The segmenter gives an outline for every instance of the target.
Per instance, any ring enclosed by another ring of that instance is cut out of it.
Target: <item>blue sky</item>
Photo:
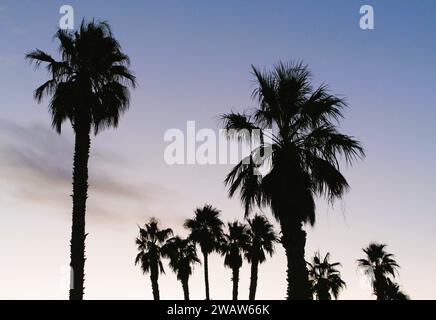
[[[182,220],[191,215],[195,207],[209,202],[223,210],[224,219],[243,218],[238,199],[229,200],[222,182],[229,166],[167,166],[163,160],[165,130],[172,128],[185,129],[187,120],[195,120],[198,127],[218,129],[217,116],[232,109],[241,110],[254,106],[250,96],[253,84],[249,66],[269,67],[280,60],[303,59],[313,72],[315,83],[327,82],[333,92],[347,96],[350,105],[342,126],[344,131],[359,138],[367,149],[367,160],[345,170],[351,185],[351,192],[331,209],[322,201],[318,201],[318,222],[314,229],[309,229],[307,254],[311,255],[315,250],[330,251],[334,259],[342,262],[344,278],[349,285],[342,298],[371,298],[370,290],[359,279],[354,261],[361,257],[361,248],[373,240],[387,243],[402,267],[399,281],[412,298],[434,298],[436,258],[432,245],[436,239],[433,231],[436,224],[433,200],[435,196],[436,131],[434,127],[436,116],[433,95],[436,85],[436,41],[436,4],[431,1],[338,1],[150,1],[37,1],[0,1],[0,86],[1,90],[0,135],[0,251],[4,256],[0,278],[0,297],[23,298],[66,298],[66,291],[59,286],[63,268],[68,262],[68,244],[70,232],[70,182],[72,138],[70,129],[59,137],[49,129],[50,120],[44,104],[38,105],[32,100],[32,91],[47,77],[43,71],[35,72],[24,59],[25,52],[38,48],[54,53],[57,45],[52,38],[59,21],[59,6],[70,3],[75,9],[76,25],[84,17],[108,20],[130,59],[140,85],[132,94],[132,106],[116,131],[106,131],[94,139],[91,161],[91,184],[86,293],[88,298],[152,298],[148,281],[133,264],[136,227],[152,215],[183,234]],[[283,250],[277,247],[277,255],[260,268],[260,298],[283,298],[285,273]],[[229,298],[231,293],[230,271],[223,268],[221,259],[214,256],[211,270],[213,298]],[[374,5],[375,30],[364,31],[359,28],[359,7],[364,4]],[[162,280],[162,297],[167,298],[182,298],[182,293],[174,276],[169,273]],[[203,298],[202,267],[198,268],[191,285],[193,298]],[[242,298],[249,283],[247,276],[241,279]]]

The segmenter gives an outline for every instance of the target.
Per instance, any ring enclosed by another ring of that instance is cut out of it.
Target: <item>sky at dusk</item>
[[[342,274],[347,286],[340,297],[344,299],[374,299],[368,283],[357,270],[356,260],[364,256],[361,248],[373,241],[386,243],[401,267],[398,281],[412,299],[435,299],[436,239],[436,183],[436,108],[433,96],[436,88],[436,3],[432,1],[247,1],[23,1],[0,1],[0,299],[65,299],[69,296],[65,284],[68,270],[71,227],[71,175],[74,138],[69,124],[65,123],[62,135],[58,135],[51,129],[46,99],[40,106],[33,99],[33,90],[48,78],[43,68],[36,73],[23,56],[37,47],[56,55],[57,44],[53,39],[60,18],[59,9],[64,3],[74,6],[76,27],[83,17],[108,21],[123,49],[130,57],[139,87],[132,92],[131,107],[116,130],[106,130],[93,139],[90,163],[90,193],[88,202],[85,299],[152,299],[150,281],[134,263],[136,252],[134,241],[138,228],[154,215],[164,227],[172,227],[179,235],[187,235],[182,225],[196,207],[209,203],[220,209],[224,220],[243,219],[243,210],[237,198],[229,199],[223,181],[231,165],[166,165],[163,156],[166,145],[163,134],[172,127],[186,131],[186,121],[196,121],[196,128],[220,129],[219,115],[233,110],[240,111],[257,106],[251,98],[253,83],[250,66],[268,68],[280,60],[305,60],[314,75],[314,84],[327,83],[333,93],[346,96],[349,104],[341,130],[358,138],[366,149],[367,159],[343,170],[352,188],[345,198],[331,206],[321,199],[317,200],[317,224],[308,228],[307,259],[318,249],[323,253],[330,252],[333,260],[342,263]],[[283,248],[278,244],[275,256],[260,266],[257,299],[284,299],[286,291],[286,261]],[[214,253],[210,262],[211,298],[231,299],[231,271],[224,268],[222,258]],[[181,299],[184,293],[174,274],[168,269],[159,281],[162,299]],[[365,4],[373,5],[375,13],[375,30],[359,29],[359,8]],[[203,269],[198,264],[190,283],[191,299],[204,299]],[[245,261],[241,274],[240,298],[248,298],[249,268]]]

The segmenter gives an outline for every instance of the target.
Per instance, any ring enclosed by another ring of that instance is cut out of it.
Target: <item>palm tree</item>
[[[256,214],[252,219],[248,219],[248,225],[247,234],[249,239],[245,251],[245,257],[251,265],[251,272],[249,292],[249,300],[255,300],[258,276],[258,266],[266,260],[266,254],[272,255],[274,252],[274,245],[278,240],[276,233],[275,233],[272,225],[265,216]]]
[[[92,130],[96,135],[105,127],[117,127],[120,117],[128,108],[130,100],[128,86],[135,87],[135,78],[128,68],[129,58],[121,50],[119,43],[114,37],[108,24],[92,22],[87,23],[83,21],[79,31],[73,32],[58,30],[55,36],[60,42],[59,51],[61,60],[57,61],[51,56],[43,51],[38,49],[26,55],[27,59],[35,63],[36,68],[45,63],[51,78],[35,90],[34,97],[40,103],[45,95],[50,97],[49,110],[51,115],[53,128],[60,134],[63,122],[68,121],[72,124],[75,135],[75,146],[73,166],[73,194],[72,225],[70,265],[72,270],[72,281],[69,294],[71,300],[82,300],[84,291],[85,237],[85,224],[86,202],[88,195],[88,162],[91,142],[90,135]]]
[[[387,282],[387,284],[385,292],[385,299],[388,300],[408,300],[410,299],[408,295],[402,291],[401,292],[400,286],[396,283],[392,282],[388,277]]]
[[[140,264],[143,273],[150,273],[150,277],[154,300],[160,300],[158,283],[159,273],[165,273],[161,259],[164,255],[162,247],[164,246],[165,242],[173,233],[172,229],[169,228],[160,230],[157,219],[151,218],[149,222],[145,224],[144,228],[139,228],[139,235],[136,239],[137,248],[139,252],[135,259],[135,265]]]
[[[387,244],[372,243],[371,242],[367,248],[362,249],[367,258],[358,260],[358,265],[371,279],[374,292],[378,300],[386,300],[386,290],[389,285],[389,276],[395,277],[395,275],[399,266],[394,259],[394,255],[386,252]]]
[[[194,243],[188,239],[183,239],[177,236],[168,240],[162,249],[163,253],[165,257],[169,258],[169,264],[172,269],[177,275],[177,279],[181,282],[185,300],[189,300],[189,278],[192,273],[192,266],[196,263],[201,263],[197,256],[196,247]]]
[[[208,255],[214,251],[218,250],[223,236],[223,223],[219,216],[221,211],[207,204],[202,208],[197,208],[195,211],[195,217],[192,219],[187,219],[184,225],[190,232],[189,238],[196,243],[199,244],[203,257],[205,285],[206,300],[210,300],[209,288],[208,265]]]
[[[232,297],[233,300],[238,300],[238,294],[239,272],[242,266],[243,262],[242,254],[247,247],[249,239],[247,232],[246,225],[240,224],[237,220],[232,223],[228,223],[228,234],[224,234],[223,242],[220,248],[220,252],[224,255],[224,265],[232,269],[232,280],[233,284]]]
[[[315,89],[310,85],[311,75],[306,65],[299,63],[278,63],[271,72],[261,72],[253,66],[253,74],[258,82],[252,96],[258,100],[259,107],[249,113],[239,113],[233,112],[221,116],[229,139],[258,138],[259,146],[253,148],[251,154],[240,162],[227,176],[225,182],[229,187],[230,198],[238,190],[247,215],[256,206],[271,208],[273,214],[280,224],[282,236],[281,241],[287,255],[287,299],[311,299],[312,295],[305,258],[306,233],[302,225],[315,223],[315,196],[324,196],[331,201],[337,198],[341,198],[349,187],[347,181],[340,171],[340,160],[344,158],[347,165],[365,154],[359,142],[352,137],[342,134],[338,130],[339,120],[343,117],[342,110],[346,105],[344,100],[329,93],[327,87],[323,85]],[[269,172],[261,176],[259,168],[269,166]]]
[[[320,253],[316,252],[313,258],[311,263],[307,263],[309,267],[309,279],[312,285],[312,289],[314,294],[318,300],[331,300],[332,296],[336,299],[338,299],[339,293],[342,289],[346,287],[345,282],[341,279],[341,275],[339,270],[336,268],[342,265],[338,262],[334,263],[329,263],[330,253],[327,253],[322,260]]]

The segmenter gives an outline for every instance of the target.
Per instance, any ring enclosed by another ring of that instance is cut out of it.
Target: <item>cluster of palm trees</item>
[[[267,254],[272,254],[274,242],[280,242],[285,249],[287,260],[287,299],[312,299],[314,286],[319,298],[327,296],[324,281],[314,283],[316,277],[330,277],[333,298],[344,284],[337,279],[338,273],[334,265],[325,270],[329,260],[322,262],[319,257],[308,267],[305,258],[306,233],[302,227],[315,224],[315,199],[321,196],[331,201],[342,198],[350,186],[341,172],[341,163],[350,164],[364,157],[363,146],[353,137],[339,132],[340,121],[343,117],[342,111],[347,105],[344,99],[331,94],[326,85],[315,87],[311,85],[312,75],[304,63],[284,63],[280,62],[269,71],[251,67],[257,85],[252,94],[258,106],[249,112],[233,112],[222,115],[223,127],[233,133],[227,138],[242,141],[248,132],[257,132],[259,143],[226,177],[230,198],[238,193],[247,217],[254,211],[270,210],[281,227],[279,240],[272,230],[268,239],[256,238],[258,230],[269,229],[270,225],[264,217],[256,216],[245,226],[237,222],[229,224],[227,236],[222,236],[223,225],[215,209],[207,206],[196,211],[195,219],[187,220],[185,226],[191,232],[188,239],[171,238],[171,229],[159,230],[156,220],[150,221],[140,232],[138,239],[139,254],[136,261],[152,276],[154,298],[159,298],[158,277],[162,270],[159,257],[166,257],[182,284],[188,298],[188,280],[192,270],[192,264],[198,262],[194,244],[199,244],[204,260],[206,298],[209,300],[208,255],[215,250],[225,255],[225,264],[233,270],[234,291],[233,298],[237,297],[239,270],[243,255],[251,263],[252,277],[250,285],[250,299],[255,297],[258,264],[264,261]],[[97,134],[103,129],[117,126],[121,115],[129,108],[129,89],[136,86],[136,78],[129,69],[129,57],[123,53],[107,22],[83,22],[77,31],[59,30],[55,36],[59,43],[59,61],[38,48],[25,56],[38,67],[45,63],[50,78],[34,91],[35,99],[40,103],[45,96],[50,98],[49,109],[53,127],[59,134],[65,121],[70,122],[75,134],[75,146],[73,168],[71,259],[70,265],[73,273],[69,299],[82,300],[84,291],[85,241],[87,234],[85,230],[86,203],[88,196],[88,164],[92,133]],[[397,287],[390,277],[382,276],[387,270],[374,269],[377,297],[384,298]],[[268,167],[267,174],[259,174],[264,167]],[[368,268],[376,267],[371,263]],[[393,278],[395,272],[389,272]]]
[[[162,259],[167,258],[171,268],[181,283],[185,300],[189,300],[189,278],[192,274],[194,265],[201,263],[197,253],[197,244],[203,256],[205,291],[205,299],[210,301],[210,292],[208,270],[208,258],[211,253],[216,252],[224,256],[224,266],[232,269],[232,300],[238,300],[238,292],[239,274],[244,258],[250,263],[251,267],[249,293],[249,300],[255,300],[258,276],[258,266],[266,260],[267,255],[273,256],[274,250],[274,244],[280,241],[272,225],[265,216],[257,214],[245,224],[236,221],[228,223],[226,232],[220,216],[220,211],[209,204],[201,208],[196,208],[194,219],[187,219],[184,225],[189,231],[188,237],[184,239],[173,235],[172,228],[160,229],[158,222],[155,218],[151,218],[139,232],[136,242],[138,253],[134,263],[140,266],[144,274],[149,272],[154,300],[160,300],[158,280],[160,274],[164,272]],[[393,282],[390,277],[394,278],[399,267],[393,256],[385,251],[386,244],[371,243],[368,247],[363,249],[367,258],[357,260],[358,265],[370,279],[377,300],[405,300],[409,299],[407,295],[401,291],[399,285]],[[325,300],[338,299],[340,293],[346,286],[338,269],[342,265],[338,262],[330,263],[330,252],[323,257],[318,250],[313,257],[311,262],[307,262],[309,276],[311,297],[318,300]]]
[[[193,269],[193,265],[200,262],[196,247],[198,245],[202,254],[205,280],[205,294],[206,300],[210,300],[210,294],[208,268],[208,256],[215,251],[224,256],[224,265],[232,270],[232,277],[233,287],[232,296],[233,300],[238,300],[239,271],[242,266],[244,256],[251,265],[251,276],[249,292],[249,299],[254,301],[256,293],[258,274],[258,266],[265,261],[268,254],[272,255],[274,251],[274,243],[278,241],[272,225],[264,215],[256,215],[251,219],[247,219],[247,225],[236,221],[227,224],[227,233],[220,217],[220,211],[210,205],[206,205],[196,209],[194,218],[186,220],[184,225],[189,231],[189,235],[185,240],[178,236],[172,237],[174,232],[170,229],[160,229],[156,219],[152,218],[143,228],[139,228],[139,234],[135,241],[139,252],[136,257],[135,264],[139,264],[143,272],[150,274],[154,299],[159,300],[158,278],[160,273],[164,272],[162,258],[167,258],[171,269],[176,273],[177,279],[181,282],[185,300],[189,300],[189,287],[188,282]]]

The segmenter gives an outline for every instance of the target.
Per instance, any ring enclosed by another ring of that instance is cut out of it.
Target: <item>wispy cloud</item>
[[[70,213],[71,201],[71,175],[74,143],[67,137],[58,135],[45,126],[36,124],[28,126],[21,125],[0,119],[0,184],[0,192],[5,192],[19,202],[23,202],[41,207],[51,207],[60,208],[62,212]],[[144,217],[151,214],[155,206],[163,201],[163,197],[168,198],[170,191],[158,185],[144,181],[135,174],[130,162],[107,150],[95,149],[92,153],[90,163],[90,198],[88,202],[88,211],[90,219],[95,222],[104,223],[140,222]],[[125,174],[124,168],[129,168],[133,175]]]

